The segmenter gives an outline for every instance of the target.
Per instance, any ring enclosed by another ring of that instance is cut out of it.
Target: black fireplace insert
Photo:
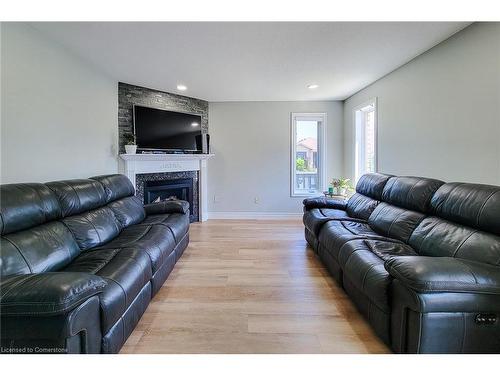
[[[159,202],[168,199],[175,198],[189,202],[190,206],[190,215],[194,215],[193,208],[193,178],[181,178],[179,179],[151,181],[144,181],[144,204]]]

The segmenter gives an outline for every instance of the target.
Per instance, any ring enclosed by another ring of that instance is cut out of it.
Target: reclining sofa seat
[[[111,175],[82,180],[57,181],[45,184],[14,184],[1,186],[1,299],[2,347],[48,347],[67,352],[118,352],[137,323],[152,297],[160,288],[188,243],[189,215],[187,202],[165,202],[144,206],[134,195],[134,189],[127,177],[120,175]]]
[[[395,257],[418,255],[408,243],[413,231],[425,217],[429,209],[432,196],[444,182],[438,180],[416,177],[391,177],[384,187],[381,201],[373,211],[365,224],[346,221],[335,221],[327,223],[320,232],[319,241],[323,254],[328,253],[330,258],[337,266],[338,274],[334,276],[341,284],[361,312],[371,324],[376,332],[386,343],[390,343],[390,316],[391,312],[390,289],[392,278],[384,267],[384,262]]]
[[[356,186],[356,192],[347,202],[339,200],[326,199],[322,197],[316,198],[308,198],[303,201],[304,207],[303,221],[305,226],[305,237],[308,242],[315,252],[318,252],[318,239],[319,233],[324,224],[333,220],[347,220],[357,222],[366,222],[373,211],[381,199],[384,186],[391,176],[377,173],[363,175],[358,182]]]
[[[500,187],[474,184],[452,183],[444,184],[440,181],[413,177],[392,177],[383,188],[382,200],[373,211],[367,223],[333,219],[326,222],[320,230],[318,244],[319,256],[336,279],[340,281],[359,309],[369,321],[379,336],[397,352],[408,353],[475,353],[500,352]],[[329,267],[325,260],[336,265]]]
[[[392,319],[391,324],[392,346],[396,352],[413,353],[500,353],[500,187],[465,183],[447,183],[440,188],[433,197],[431,203],[432,216],[426,217],[411,235],[409,243],[419,256],[395,258],[386,262],[385,267],[394,279],[392,286]]]

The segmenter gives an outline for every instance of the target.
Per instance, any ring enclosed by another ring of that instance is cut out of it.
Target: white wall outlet
[[[215,195],[213,197],[213,201],[214,203],[218,203],[219,201],[218,197]]]
[[[257,204],[259,203],[259,197],[255,197],[254,199],[254,203]]]

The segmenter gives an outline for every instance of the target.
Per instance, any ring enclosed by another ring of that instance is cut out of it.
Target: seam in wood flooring
[[[304,240],[302,223],[298,220],[210,220],[203,223],[193,223],[190,229],[190,244],[161,289],[153,299],[133,332],[120,353],[391,353],[358,312],[343,290],[335,283]]]

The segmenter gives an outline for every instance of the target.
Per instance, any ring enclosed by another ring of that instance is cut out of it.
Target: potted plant
[[[125,148],[126,154],[136,154],[137,148],[135,135],[131,133],[128,133],[124,135],[125,144]]]
[[[335,190],[335,194],[339,194],[338,189],[339,191],[339,179],[333,179],[331,183],[332,189],[332,194],[333,194]]]
[[[352,185],[351,184],[350,179],[344,178],[339,178],[338,183],[339,194],[343,196],[346,196],[348,191],[353,189]]]
[[[333,179],[331,185],[337,190],[337,194],[343,196],[347,196],[347,192],[351,190],[353,190],[353,188],[350,182],[350,179],[344,178],[340,177],[342,178],[337,179]]]

